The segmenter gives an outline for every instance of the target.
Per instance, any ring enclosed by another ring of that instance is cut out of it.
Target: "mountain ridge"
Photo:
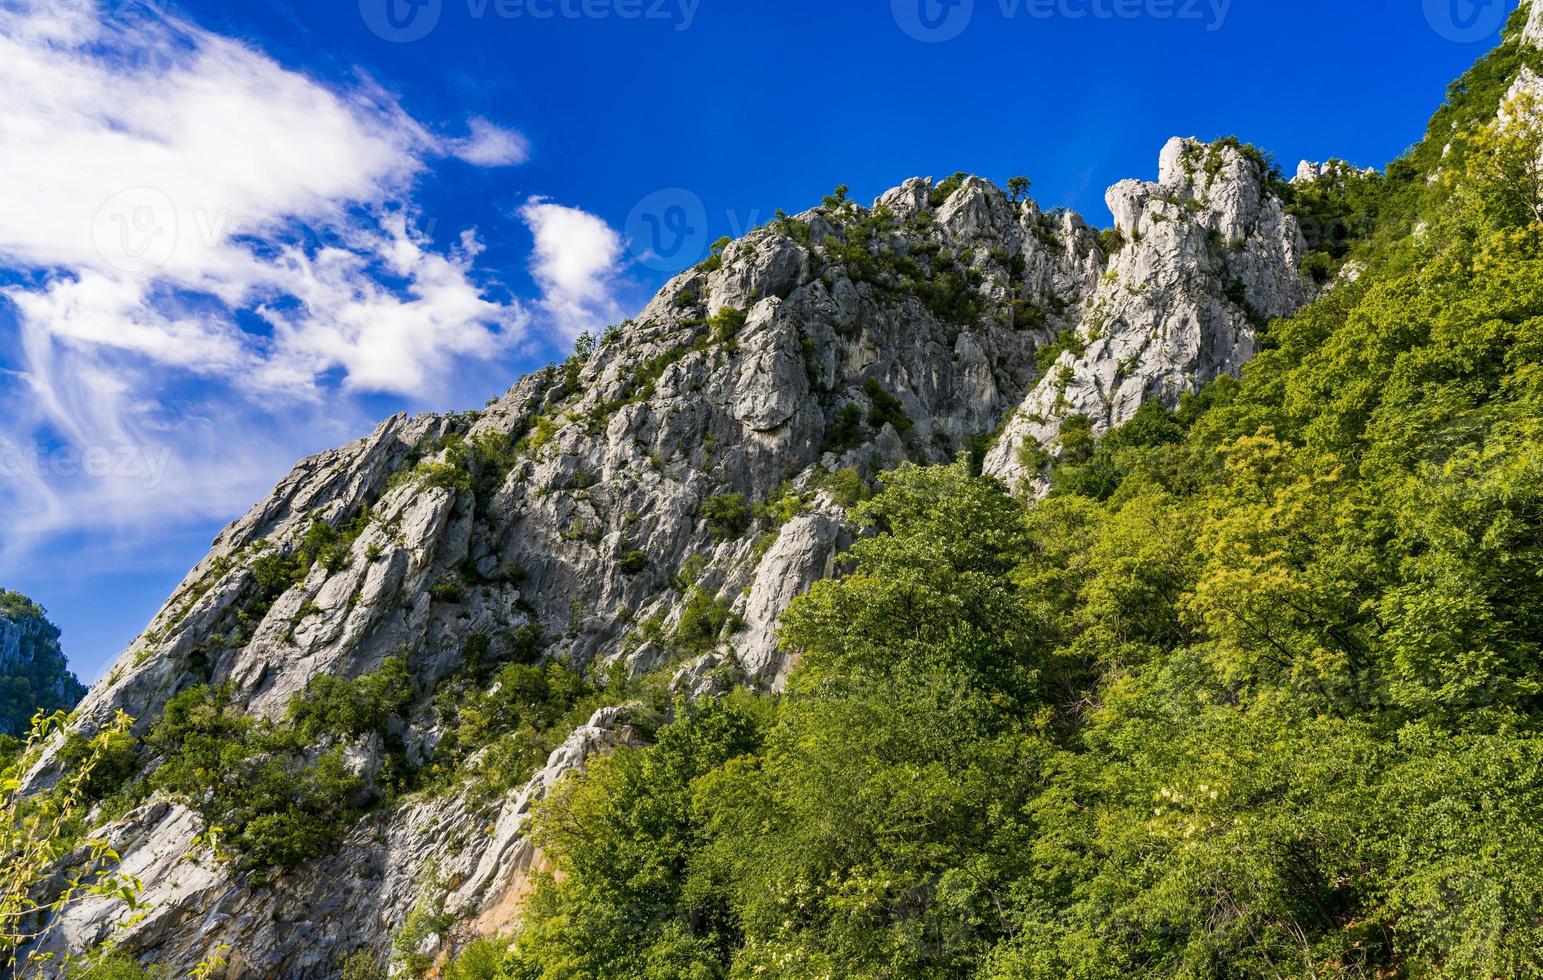
[[[358,952],[429,960],[510,926],[540,855],[524,834],[534,800],[596,752],[641,743],[672,695],[782,688],[798,657],[775,642],[780,613],[817,581],[836,575],[857,529],[848,516],[880,475],[905,462],[944,463],[962,457],[1027,494],[1042,494],[1069,437],[1096,437],[1154,403],[1173,408],[1214,378],[1237,373],[1258,350],[1265,321],[1301,309],[1323,288],[1302,266],[1313,252],[1269,162],[1237,141],[1172,140],[1163,151],[1156,183],[1127,181],[1109,191],[1116,233],[1101,236],[1073,213],[1047,211],[977,178],[911,179],[861,209],[839,191],[821,206],[754,232],[669,282],[636,319],[573,360],[525,377],[482,413],[392,418],[352,445],[305,459],[262,501],[224,531],[146,631],[81,705],[74,732],[87,739],[121,710],[137,718],[145,770],[175,761],[158,732],[170,705],[185,704],[298,733],[317,683],[339,678],[362,686],[405,668],[407,687],[378,722],[316,731],[312,746],[274,751],[303,783],[333,755],[348,778],[347,807],[356,821],[290,868],[253,867],[186,848],[213,820],[209,800],[132,779],[124,788],[127,811],[104,828],[128,872],[145,880],[148,912],[122,932],[123,949],[187,969],[228,944],[231,975],[336,976],[340,959]],[[497,697],[507,669],[554,663],[590,677],[590,693],[562,704],[588,722],[468,742],[466,708]],[[117,904],[92,899],[60,916],[49,949],[86,949],[116,934]],[[523,738],[524,787],[486,800],[468,788],[500,763],[499,749]],[[58,776],[57,755],[45,753],[28,774],[34,792]],[[439,764],[452,770],[448,786],[412,782]],[[238,835],[267,814],[236,813]],[[1322,178],[1321,168],[1305,168],[1298,187]]]
[[[167,703],[200,680],[226,689],[234,710],[277,721],[317,677],[368,677],[404,649],[423,693],[453,677],[472,637],[487,637],[494,660],[504,659],[521,630],[538,627],[551,643],[542,656],[581,668],[620,663],[634,676],[664,672],[672,690],[702,693],[744,683],[776,689],[797,660],[775,644],[776,621],[789,601],[832,573],[852,533],[846,511],[879,474],[904,461],[942,463],[978,448],[1048,377],[1034,354],[1081,327],[1090,302],[1135,277],[1166,273],[1165,288],[1128,303],[1112,336],[1157,331],[1179,296],[1217,282],[1229,259],[1211,255],[1210,223],[1237,232],[1255,290],[1278,291],[1265,277],[1290,278],[1284,294],[1305,302],[1313,287],[1294,268],[1307,248],[1293,222],[1271,200],[1259,162],[1234,144],[1217,144],[1215,173],[1186,186],[1164,168],[1169,182],[1116,188],[1133,200],[1160,187],[1171,222],[1130,223],[1123,265],[1106,257],[1094,231],[1074,213],[1048,213],[977,178],[911,180],[862,209],[841,197],[724,246],[714,260],[674,278],[622,333],[605,338],[588,358],[529,375],[482,413],[391,419],[353,445],[303,460],[269,497],[227,528],[148,629],[79,708],[82,732],[126,710],[146,734]],[[422,867],[464,880],[446,896],[451,908],[504,906],[534,859],[520,833],[531,799],[556,778],[540,779],[490,820],[472,805],[456,813],[435,802],[375,811],[339,842],[349,865],[362,857],[390,882],[356,881],[353,900],[338,897],[338,873],[318,860],[274,880],[273,913],[215,862],[183,859],[180,845],[201,823],[186,807],[157,795],[114,828],[125,870],[145,880],[152,910],[128,939],[174,962],[196,963],[223,937],[243,968],[322,976],[364,934],[313,932],[296,944],[257,925],[292,904],[332,908],[310,931],[373,912],[389,935],[410,917]],[[1170,401],[1248,359],[1256,316],[1224,296],[1189,311],[1179,354],[1149,360]],[[625,715],[607,708],[556,749],[549,772],[574,768],[594,746],[626,742]],[[57,942],[78,948],[106,938],[111,904],[100,902],[61,922]],[[405,721],[408,750],[426,761],[442,734],[417,707]],[[482,857],[453,855],[444,841],[489,822],[498,829]],[[386,754],[372,737],[347,750],[358,775],[370,782]],[[187,934],[175,923],[192,907],[207,908],[224,929]],[[681,623],[706,609],[709,633],[682,640]],[[299,561],[307,565],[265,587],[275,566]],[[308,551],[307,537],[327,538],[332,552]],[[47,784],[48,761],[33,769],[34,787]]]

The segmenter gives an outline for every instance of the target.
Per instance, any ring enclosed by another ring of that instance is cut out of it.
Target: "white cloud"
[[[67,271],[40,290],[12,289],[7,294],[29,320],[47,322],[58,341],[121,347],[170,364],[249,381],[255,376],[298,389],[339,368],[352,388],[422,395],[451,356],[488,354],[516,337],[525,320],[517,304],[486,301],[471,276],[470,255],[430,254],[407,229],[403,202],[427,155],[443,151],[419,124],[371,86],[338,93],[278,65],[259,52],[183,23],[140,17],[128,23],[95,20],[84,9],[27,7],[0,13],[0,89],[12,95],[0,120],[0,256],[23,266]],[[225,309],[181,316],[167,297],[174,290],[215,297]],[[229,312],[258,307],[275,330],[272,338],[253,335],[236,327]],[[300,225],[342,244],[313,250],[274,243]],[[375,274],[378,265],[407,286],[388,289]],[[500,135],[473,127],[479,142],[497,143]]]
[[[302,453],[353,438],[378,413],[358,396],[379,392],[418,406],[528,337],[532,318],[518,299],[490,294],[475,263],[483,247],[469,230],[454,249],[437,249],[415,230],[414,187],[433,162],[452,156],[480,166],[512,166],[530,155],[524,136],[475,117],[464,140],[437,137],[369,80],[331,86],[285,68],[252,46],[126,4],[118,17],[99,18],[96,4],[3,0],[0,20],[0,265],[23,273],[0,293],[0,339],[9,305],[19,350],[0,380],[0,451],[14,463],[41,445],[72,451],[138,452],[148,461],[170,453],[157,479],[91,477],[52,465],[17,470],[0,457],[0,573],[30,544],[63,534],[145,531],[177,522],[234,516]],[[542,304],[550,308],[605,309],[604,274],[577,275],[550,238],[555,273]],[[574,209],[559,209],[594,241],[606,240],[604,223]]]
[[[420,157],[433,143],[427,133],[380,93],[365,89],[339,94],[282,67],[248,47],[180,23],[139,16],[128,22],[97,21],[83,4],[46,8],[25,3],[20,9],[0,8],[0,89],[7,93],[7,111],[0,115],[0,254],[20,263],[120,270],[113,247],[101,248],[104,231],[111,235],[115,205],[134,206],[136,189],[154,189],[163,204],[151,204],[176,244],[157,272],[195,284],[238,274],[227,237],[232,231],[267,232],[290,222],[329,224],[344,221],[349,204],[373,203],[402,192],[423,166]]]
[[[520,213],[536,239],[531,271],[544,291],[541,303],[559,330],[570,337],[616,321],[621,313],[614,291],[626,248],[622,237],[600,219],[581,210],[554,204],[539,197],[530,198]]]
[[[473,117],[469,122],[471,134],[467,139],[451,141],[449,145],[450,152],[459,159],[480,167],[502,167],[526,163],[530,157],[531,150],[529,140],[518,132],[500,127],[483,118]]]

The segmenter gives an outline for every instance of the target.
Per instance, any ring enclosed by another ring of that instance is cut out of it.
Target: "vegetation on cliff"
[[[8,740],[13,750],[17,739],[26,736],[37,713],[72,709],[85,694],[85,689],[70,671],[61,647],[59,630],[48,621],[46,611],[36,603],[17,592],[0,589],[0,752],[4,751]]]
[[[1321,197],[1311,207],[1381,217],[1348,255],[1363,272],[1269,332],[1268,347],[1238,380],[1222,379],[1174,414],[1156,408],[1062,463],[1051,498],[1031,507],[965,466],[900,469],[858,513],[874,534],[854,547],[855,574],[818,586],[785,616],[782,638],[804,655],[784,697],[683,704],[653,745],[604,759],[541,806],[537,832],[555,871],[539,884],[508,954],[478,949],[478,977],[714,977],[1531,976],[1543,965],[1543,395],[1543,126],[1529,96],[1504,106],[1484,64],[1432,126],[1446,155],[1417,146],[1369,201],[1359,180],[1342,206]],[[1485,64],[1515,63],[1514,41]]]

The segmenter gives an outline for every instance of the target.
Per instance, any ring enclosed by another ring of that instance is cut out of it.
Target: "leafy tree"
[[[1530,90],[1522,89],[1503,105],[1499,117],[1476,131],[1465,142],[1466,161],[1463,169],[1450,172],[1446,179],[1454,193],[1472,196],[1477,211],[1499,227],[1515,227],[1543,221],[1543,104]]]
[[[560,976],[721,977],[740,936],[728,912],[724,884],[695,855],[708,830],[709,814],[697,797],[718,775],[760,747],[766,707],[743,694],[721,701],[679,705],[677,722],[660,732],[658,744],[638,752],[624,752],[596,762],[588,778],[565,782],[541,806],[537,840],[560,876],[542,876],[530,905],[522,934],[504,970],[515,979]]]
[[[838,186],[831,195],[827,196],[823,199],[823,205],[829,208],[838,209],[846,205],[849,200],[849,186],[844,184]]]
[[[0,967],[9,966],[18,975],[32,975],[51,965],[35,947],[53,930],[60,912],[94,898],[121,900],[132,914],[139,909],[140,883],[119,871],[119,857],[106,840],[84,838],[83,827],[94,800],[89,789],[110,746],[129,732],[133,721],[120,712],[79,755],[52,790],[32,796],[21,796],[21,776],[28,762],[45,743],[62,731],[68,718],[60,711],[50,715],[39,711],[18,759],[10,768],[0,772],[0,853],[6,856],[0,864]],[[67,970],[79,965],[73,956],[64,965]]]

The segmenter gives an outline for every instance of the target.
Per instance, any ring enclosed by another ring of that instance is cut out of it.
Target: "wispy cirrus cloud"
[[[451,138],[410,117],[391,94],[365,77],[333,86],[284,67],[257,48],[141,7],[104,15],[92,4],[7,0],[0,14],[0,203],[0,417],[0,574],[59,534],[146,535],[169,523],[229,517],[250,502],[295,455],[353,436],[377,414],[383,394],[409,405],[434,396],[467,363],[484,364],[549,330],[567,332],[568,277],[538,280],[550,293],[527,302],[510,295],[477,263],[483,247],[471,230],[446,249],[416,231],[415,187],[441,160],[454,159],[480,167],[517,166],[531,155],[524,135],[479,116],[464,121]],[[87,452],[139,456],[135,467],[84,467]],[[590,292],[582,302],[599,309],[615,303]]]

